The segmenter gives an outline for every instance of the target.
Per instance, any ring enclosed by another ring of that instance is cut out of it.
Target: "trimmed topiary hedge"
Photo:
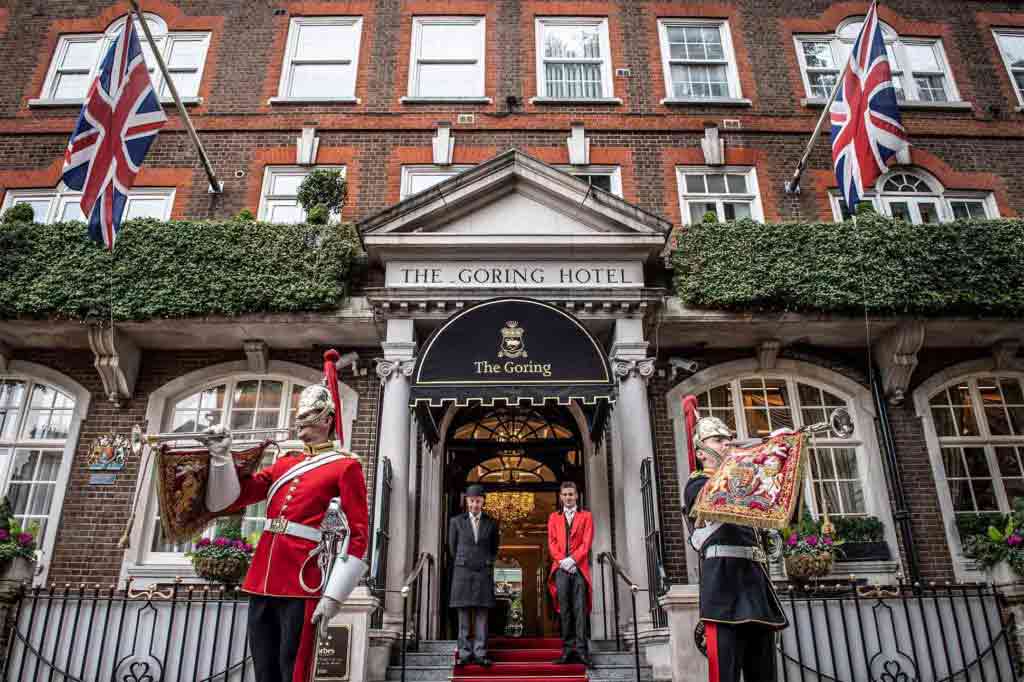
[[[852,222],[763,224],[748,220],[690,225],[680,233],[672,259],[676,294],[690,307],[745,311],[805,311],[863,314],[865,302],[869,311],[880,314],[1011,316],[1024,315],[1024,220],[972,220],[930,225],[913,225],[870,214]]]
[[[77,319],[110,318],[113,303],[113,318],[121,320],[320,310],[338,307],[345,297],[352,263],[361,248],[352,225],[282,225],[239,221],[205,222],[138,220],[125,224],[112,255],[88,238],[85,224],[77,222],[47,225],[18,223],[0,225],[0,320],[20,317]]]

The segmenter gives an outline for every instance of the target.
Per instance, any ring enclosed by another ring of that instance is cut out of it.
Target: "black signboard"
[[[558,307],[536,300],[516,297],[493,299],[481,303],[451,317],[423,345],[414,372],[410,403],[437,406],[450,401],[463,406],[476,399],[491,405],[496,399],[515,404],[525,399],[538,404],[552,399],[564,405],[574,400],[591,405],[601,401],[607,404],[613,400],[614,383],[606,352],[579,320]]]
[[[312,682],[343,682],[349,680],[349,668],[351,649],[351,630],[349,624],[326,627],[326,635],[318,634],[314,652],[312,675]]]

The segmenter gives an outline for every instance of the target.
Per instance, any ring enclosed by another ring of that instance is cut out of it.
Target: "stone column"
[[[384,629],[400,634],[402,623],[402,600],[397,592],[412,566],[410,534],[413,524],[409,522],[413,507],[410,495],[410,483],[412,476],[410,450],[411,411],[409,406],[410,388],[410,377],[413,371],[415,346],[412,320],[387,320],[387,340],[383,343],[384,359],[378,362],[376,370],[382,384],[382,406],[380,416],[378,458],[389,458],[392,469],[392,488],[390,496],[388,562],[386,569],[388,593],[385,597]],[[382,510],[378,509],[376,515],[379,523]]]
[[[379,664],[371,654],[370,628],[369,627],[371,614],[378,607],[378,602],[369,592],[365,586],[358,586],[342,606],[340,613],[331,620],[331,626],[349,625],[350,638],[349,663],[349,680],[360,681],[379,679],[384,677]]]
[[[641,487],[641,463],[654,455],[646,382],[654,372],[654,359],[646,357],[647,342],[643,340],[642,320],[617,320],[611,357],[614,372],[619,382],[618,398],[614,411],[614,427],[620,434],[616,441],[622,445],[613,453],[615,484],[625,499],[636,499],[637,504],[623,504],[623,515],[618,521],[623,527],[623,533],[617,536],[625,538],[625,547],[617,546],[617,558],[634,582],[643,589],[648,589],[647,562],[644,528],[643,507],[640,503]],[[642,632],[653,628],[647,592],[638,594],[638,629]],[[630,603],[619,600],[628,609]]]
[[[694,645],[694,630],[699,620],[699,585],[673,585],[667,593],[658,600],[667,613],[669,636],[669,657],[672,682],[707,679],[707,660]]]

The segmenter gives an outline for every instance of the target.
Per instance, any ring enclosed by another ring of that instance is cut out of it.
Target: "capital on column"
[[[377,359],[376,372],[382,383],[386,383],[388,379],[400,376],[407,378],[411,376],[414,370],[415,363],[415,359],[398,360],[386,359]]]
[[[614,373],[620,381],[624,381],[632,377],[638,377],[646,381],[654,374],[655,364],[655,358],[631,359],[621,359],[612,357],[611,359]]]

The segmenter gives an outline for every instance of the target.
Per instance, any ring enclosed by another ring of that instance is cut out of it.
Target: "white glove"
[[[330,597],[324,596],[319,601],[312,617],[312,623],[319,628],[320,635],[325,636],[328,625],[341,610],[342,604]]]
[[[230,431],[222,425],[218,425],[208,428],[205,432],[207,435],[207,447],[213,461],[217,466],[222,466],[232,461],[231,453],[232,439]]]
[[[558,562],[561,569],[567,572],[572,573],[576,566],[575,562],[572,557],[567,557]]]

